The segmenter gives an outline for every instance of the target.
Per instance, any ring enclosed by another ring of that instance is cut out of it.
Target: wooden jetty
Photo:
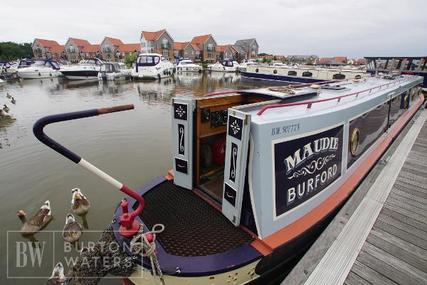
[[[427,284],[427,121],[427,110],[421,110],[402,132],[365,179],[354,194],[319,238],[286,278],[283,284],[385,284]]]

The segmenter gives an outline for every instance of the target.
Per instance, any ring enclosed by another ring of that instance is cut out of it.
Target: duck
[[[83,194],[79,188],[74,188],[71,190],[72,194],[72,199],[71,204],[72,204],[71,208],[74,214],[81,216],[86,215],[89,210],[90,206],[90,203],[86,196],[84,195]]]
[[[9,108],[5,103],[3,106],[3,110],[5,113],[9,113],[10,109]]]
[[[14,97],[11,97],[11,102],[12,104],[16,104],[16,101]]]
[[[8,92],[6,96],[8,99],[11,99],[12,97]]]
[[[65,224],[63,229],[62,236],[64,240],[71,243],[75,242],[79,240],[82,234],[82,226],[75,219],[74,215],[70,214],[67,214]]]
[[[23,210],[18,210],[17,215],[23,224],[20,232],[24,235],[31,235],[36,233],[43,229],[53,218],[50,205],[50,201],[48,199],[33,216],[29,219],[27,219],[27,213]]]
[[[49,285],[65,285],[67,280],[64,273],[64,267],[62,263],[60,262],[58,262],[53,269],[52,274],[49,279],[48,279],[46,284]]]

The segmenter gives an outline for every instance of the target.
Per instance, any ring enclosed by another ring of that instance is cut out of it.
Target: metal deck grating
[[[141,216],[145,224],[150,228],[157,223],[161,223],[165,225],[164,233],[158,234],[157,239],[168,254],[180,256],[205,256],[228,251],[241,245],[249,243],[253,240],[251,236],[229,222],[222,214],[189,190],[184,189],[175,185],[170,181],[165,181],[146,193],[144,197],[146,204]]]

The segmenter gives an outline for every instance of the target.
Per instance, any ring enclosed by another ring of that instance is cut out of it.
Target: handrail
[[[125,236],[131,236],[139,230],[139,224],[134,220],[143,210],[145,203],[144,198],[135,191],[130,188],[109,175],[87,161],[78,155],[57,142],[44,133],[44,127],[50,124],[60,122],[84,118],[96,116],[115,112],[119,112],[134,109],[134,105],[123,105],[107,108],[93,109],[75,112],[65,113],[47,116],[40,119],[33,125],[33,132],[37,139],[38,139],[44,144],[65,157],[89,171],[93,173],[122,192],[135,199],[139,203],[137,209],[130,213],[123,212],[121,218],[121,226],[120,233]]]
[[[369,94],[374,90],[378,88],[378,92],[383,87],[395,84],[401,83],[401,82],[406,80],[406,78],[404,79],[391,82],[381,85],[360,91],[344,95],[328,98],[316,100],[307,101],[290,103],[279,104],[275,104],[267,105],[260,109],[257,113],[258,116],[260,116],[265,112],[270,109],[277,108],[281,108],[285,107],[296,106],[307,105],[307,109],[311,108],[313,104],[318,103],[337,100],[339,103],[343,97],[344,98],[352,96],[356,96],[356,98],[361,94],[369,91],[368,95]]]

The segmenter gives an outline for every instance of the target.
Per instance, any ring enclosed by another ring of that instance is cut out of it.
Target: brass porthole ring
[[[354,128],[351,134],[350,143],[350,151],[353,156],[356,156],[359,146],[360,135],[360,131],[358,128]]]

